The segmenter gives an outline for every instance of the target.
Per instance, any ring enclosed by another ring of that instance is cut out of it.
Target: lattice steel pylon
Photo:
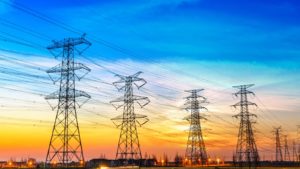
[[[58,103],[55,107],[50,104],[53,110],[57,108],[57,112],[48,149],[46,160],[46,167],[58,167],[69,168],[75,166],[84,166],[84,159],[81,140],[76,108],[77,106],[79,107],[89,99],[90,99],[90,95],[82,91],[75,89],[75,79],[81,80],[90,70],[89,68],[82,64],[74,61],[74,55],[76,50],[80,54],[92,44],[85,39],[85,34],[79,38],[66,38],[60,41],[53,41],[53,44],[46,48],[56,57],[62,57],[60,64],[46,71],[54,83],[60,81],[60,86],[59,90],[45,97],[45,98],[49,104],[51,99],[58,99]],[[80,98],[84,98],[83,103],[79,102]],[[83,46],[86,48],[78,49]],[[58,55],[54,53],[58,51]]]
[[[284,135],[284,144],[285,142],[284,147],[285,152],[284,156],[284,160],[286,161],[290,161],[291,159],[290,160],[290,155],[288,146],[287,135]]]
[[[200,120],[203,119],[207,119],[200,115],[200,110],[203,109],[207,109],[200,104],[207,103],[206,98],[197,94],[204,89],[196,89],[192,90],[186,90],[185,92],[191,93],[192,94],[186,97],[185,108],[186,110],[191,112],[191,114],[184,119],[188,120],[190,123],[190,125],[188,138],[185,156],[186,159],[188,163],[192,165],[199,164],[203,164],[201,165],[207,164],[207,154],[205,145],[204,140],[202,134],[201,124]]]
[[[297,144],[296,142],[297,146],[297,151],[296,149],[297,153],[296,152],[297,155],[297,159],[296,157],[297,162],[300,162],[300,125],[297,125],[297,142],[296,140]]]
[[[138,96],[133,94],[133,84],[139,89],[147,83],[143,78],[137,77],[143,72],[137,72],[136,74],[129,76],[115,75],[121,79],[112,84],[120,91],[125,91],[124,96],[110,102],[116,109],[123,107],[123,114],[111,119],[116,126],[121,129],[118,143],[116,155],[116,159],[123,160],[125,165],[130,164],[136,160],[140,160],[142,157],[137,128],[137,125],[141,126],[150,120],[144,115],[136,114],[134,108],[134,103],[138,103],[141,108],[147,105],[150,101],[148,97]]]
[[[233,86],[233,88],[239,89],[239,91],[233,94],[237,97],[240,96],[240,102],[236,103],[233,107],[240,107],[240,113],[232,117],[240,118],[240,124],[239,128],[238,139],[236,147],[236,152],[235,157],[236,162],[240,167],[247,166],[250,168],[252,167],[256,168],[258,164],[259,160],[259,156],[255,140],[253,131],[252,126],[253,121],[251,119],[252,116],[256,117],[256,115],[249,112],[249,108],[248,106],[252,105],[256,106],[256,104],[249,101],[248,100],[247,95],[250,94],[254,95],[254,93],[248,90],[246,90],[250,87],[254,86],[254,84],[247,84],[249,85],[245,85]]]
[[[278,128],[274,128],[275,137],[276,149],[276,162],[282,162],[283,160],[282,149],[281,145],[281,141],[280,136],[281,138],[281,132],[280,134],[281,130],[281,127],[276,127]]]
[[[295,140],[293,140],[292,150],[293,148],[292,154],[293,158],[293,162],[296,162],[297,161],[297,157],[296,144]]]

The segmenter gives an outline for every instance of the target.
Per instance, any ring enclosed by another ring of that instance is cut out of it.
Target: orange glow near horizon
[[[7,160],[11,158],[16,159],[26,158],[30,157],[35,158],[39,161],[44,161],[49,141],[52,125],[45,127],[28,127],[5,125],[0,125],[0,132],[6,136],[6,139],[1,139],[0,142],[1,147],[0,156],[0,160]],[[165,131],[166,134],[151,132],[144,128],[139,128],[141,149],[143,157],[146,152],[149,156],[156,155],[158,159],[163,157],[163,154],[167,154],[172,162],[176,152],[184,156],[186,145],[186,141],[188,133],[184,131],[179,131],[175,129],[171,130]],[[113,124],[110,125],[113,127],[89,128],[81,128],[81,134],[85,158],[87,160],[100,157],[101,154],[105,154],[106,158],[114,158],[115,156],[116,147],[119,135],[119,129],[114,128]],[[234,137],[220,140],[222,137],[212,135],[208,137],[204,137],[209,156],[213,157],[216,155],[227,158],[224,160],[231,160],[233,150],[236,143],[236,138]],[[235,135],[236,130],[232,130],[233,135]],[[149,128],[149,123],[144,127]],[[202,126],[208,126],[205,122]],[[165,127],[162,123],[161,128]],[[159,131],[159,128],[155,129]],[[220,162],[220,158],[218,162]]]

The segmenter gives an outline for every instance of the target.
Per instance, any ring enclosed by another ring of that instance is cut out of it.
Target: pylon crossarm
[[[112,85],[115,86],[118,91],[121,91],[125,89],[125,86],[121,85],[123,86],[120,85],[125,82],[123,81],[116,81],[118,82],[113,82]]]
[[[190,115],[187,116],[182,119],[184,120],[191,121],[191,119],[200,119],[207,120],[207,118],[203,116],[200,116],[196,118],[197,117],[193,117]]]
[[[91,69],[83,64],[81,63],[76,63],[75,61],[74,66],[74,70],[78,70],[83,69],[89,72],[91,71]]]
[[[50,49],[49,52],[53,55],[55,59],[59,59],[57,58],[63,54],[63,50],[61,50],[57,53],[54,52],[55,49]]]
[[[134,95],[133,97],[132,95],[132,100],[136,101],[139,105],[141,108],[142,108],[148,104],[150,103],[150,99],[148,97],[138,96]]]
[[[191,96],[184,97],[184,99],[191,100],[192,99],[201,98],[201,99],[206,101],[207,99],[205,97],[198,95],[189,95]],[[201,100],[197,100],[200,102],[201,102]]]
[[[75,96],[73,97],[85,97],[90,99],[92,97],[90,95],[83,91],[79,90],[76,90],[75,88]]]
[[[147,118],[147,116],[146,115],[138,114],[134,114],[134,118],[136,119],[140,119]]]
[[[125,86],[119,87],[117,85],[113,85],[118,89],[116,90],[121,91],[125,89]]]
[[[58,103],[57,105],[56,103],[54,107],[48,100],[47,98],[46,101],[48,103],[52,110],[54,110],[58,107]]]
[[[80,56],[84,51],[86,51],[91,45],[91,43],[84,39],[83,41],[85,42],[86,46],[86,47],[80,50],[78,48],[74,48]]]
[[[189,105],[196,104],[200,105],[199,104],[205,103],[209,103],[205,100],[207,99],[203,100],[195,100],[197,101],[193,100],[186,100],[186,103],[185,101],[184,106]]]
[[[47,48],[48,50],[52,50],[54,49],[67,47],[81,45],[81,44],[85,44],[89,46],[92,44],[83,37],[79,37],[81,38],[67,38],[60,41],[58,41],[52,40],[53,44],[49,45]]]
[[[56,66],[51,68],[46,71],[48,73],[59,73],[63,72],[65,73],[70,72],[74,70],[76,71],[77,70],[83,69],[89,72],[92,70],[83,64],[81,63],[74,63],[74,67],[71,68],[71,69],[67,67],[64,67],[60,64],[59,64]]]
[[[113,124],[117,127],[115,128],[119,128],[122,124],[123,123],[118,124],[114,121],[112,119]]]
[[[245,90],[241,90],[243,91],[239,91],[233,94],[234,95],[237,97],[242,94],[252,94],[254,96],[256,95],[251,91]]]
[[[139,125],[141,127],[149,121],[149,118],[148,120],[147,116],[144,117],[136,119],[136,121]],[[142,122],[142,120],[143,120],[143,121]]]
[[[201,106],[196,107],[189,105],[190,106],[186,106],[185,109],[187,111],[194,110],[198,110],[203,109],[207,111],[209,110],[205,107]]]
[[[124,119],[123,115],[119,115],[115,117],[110,120],[123,120]]]
[[[238,88],[239,89],[244,88],[248,88],[254,86],[254,84],[246,84],[248,85],[243,85],[231,86],[234,88]]]
[[[125,101],[126,102],[124,97],[122,97],[124,96],[120,97],[116,99],[109,102],[111,104],[117,109],[118,109],[124,105]],[[122,102],[124,104],[116,104],[119,103]]]
[[[239,113],[240,114],[234,115],[231,117],[238,118],[241,116],[243,116],[243,115]]]
[[[54,84],[60,80],[61,80],[61,77],[56,78],[52,77],[50,73],[47,73],[49,77],[53,83]]]
[[[252,113],[248,113],[248,116],[252,116],[257,118],[257,115]],[[255,121],[254,123],[256,123]]]
[[[59,91],[55,91],[57,92],[54,92],[46,96],[45,97],[46,100],[53,99],[57,99],[59,94]]]
[[[116,120],[114,121],[118,120],[122,120],[120,121],[131,119],[138,119],[147,118],[147,116],[145,115],[137,114],[133,114],[134,115],[127,117],[122,116],[124,115],[115,116],[117,117],[110,119],[112,120]]]
[[[120,80],[113,83],[113,84],[116,83],[124,83],[126,78],[127,77],[122,75],[116,74],[115,73],[115,77],[119,77],[120,79]]]
[[[124,115],[118,115],[120,116],[116,116],[116,117],[111,119],[111,120],[116,127],[118,128],[122,125],[124,120],[125,120],[127,119],[122,116]]]
[[[241,101],[233,105],[230,105],[235,108],[239,106],[243,106],[248,105],[256,106],[258,105],[254,103],[249,101]]]
[[[77,101],[75,102],[78,107],[80,108],[92,98],[90,97],[85,97],[86,99],[82,102]]]
[[[142,71],[138,71],[138,72],[130,76],[134,78],[135,78],[139,76],[139,75],[143,73]]]
[[[76,72],[75,75],[78,80],[79,81],[86,76],[89,72],[90,71],[86,71],[81,75],[79,76]]]
[[[65,94],[67,93],[60,93],[60,91],[57,91],[46,96],[45,98],[46,100],[55,99],[59,99],[59,97],[65,98],[68,97],[68,98],[75,97],[82,97],[91,98],[91,96],[85,92],[84,91],[76,90],[74,91],[76,92],[69,94],[71,93]]]
[[[60,64],[56,65],[56,66],[51,68],[46,71],[46,73],[49,73],[47,74],[52,73],[56,73],[61,72],[62,67],[61,64]]]
[[[115,107],[116,111],[117,110],[125,104],[117,104],[111,103],[112,106]]]
[[[197,92],[195,93],[205,90],[203,89],[194,89],[192,90],[183,90],[186,92],[192,93],[193,92]]]
[[[237,102],[236,104],[230,106],[235,108],[238,106],[239,106]]]
[[[135,84],[134,85],[139,89],[145,85],[146,83],[147,85],[147,81],[142,78],[133,78],[133,81],[137,81],[133,83]],[[138,82],[143,82],[140,84],[136,83]]]

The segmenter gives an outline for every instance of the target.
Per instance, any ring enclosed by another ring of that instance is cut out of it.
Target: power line
[[[52,18],[46,15],[34,10],[27,7],[19,3],[15,2],[14,3],[1,0],[0,2],[15,8],[30,15],[40,19],[54,25],[59,27],[70,32],[72,32],[78,34],[83,34],[81,33],[83,32],[78,29],[59,21]],[[89,38],[93,40],[96,42],[115,50],[127,55],[131,56],[135,56],[135,54],[131,51],[127,49],[125,49],[107,41],[99,38],[91,38],[93,37]],[[222,84],[205,79],[201,79],[198,77],[192,75],[180,70],[176,70],[188,76],[208,82],[217,84],[223,86],[223,84]],[[161,68],[165,69],[164,67]]]
[[[29,34],[37,38],[42,39],[46,41],[50,41],[53,39],[44,34],[41,34],[31,29],[27,28],[23,26],[12,22],[2,18],[0,18],[1,22],[0,23],[5,26],[9,28],[11,28],[27,34]]]

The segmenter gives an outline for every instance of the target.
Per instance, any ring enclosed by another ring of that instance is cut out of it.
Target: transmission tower
[[[191,112],[191,114],[184,119],[188,120],[190,123],[190,125],[188,138],[185,156],[188,161],[193,165],[194,164],[202,164],[202,165],[207,163],[207,155],[205,146],[202,134],[201,125],[201,119],[207,119],[200,115],[200,110],[202,109],[206,109],[205,107],[201,106],[201,104],[206,103],[206,98],[202,96],[198,95],[198,92],[203,91],[203,89],[196,89],[194,90],[186,90],[185,92],[191,93],[190,95],[186,97],[186,103],[185,101],[186,110]]]
[[[297,153],[297,159],[296,159],[299,163],[300,161],[300,125],[297,125],[297,147],[298,147],[297,151],[296,155]]]
[[[76,63],[74,60],[75,51],[81,53],[92,44],[85,39],[85,34],[81,38],[66,38],[60,41],[56,41],[51,45],[46,48],[57,57],[62,57],[60,64],[46,71],[54,83],[60,81],[60,86],[59,90],[45,97],[45,98],[53,110],[57,108],[57,112],[48,149],[46,160],[46,165],[49,167],[54,166],[68,168],[73,166],[84,165],[84,159],[80,134],[77,116],[76,106],[80,106],[90,98],[88,94],[82,91],[75,89],[75,80],[83,78],[91,69],[80,63]],[[50,99],[58,99],[58,103],[55,107],[50,104]],[[79,101],[79,97],[85,98],[82,104]],[[84,47],[84,49],[78,49]]]
[[[248,90],[246,90],[250,87],[254,86],[254,84],[250,84],[248,85],[232,86],[235,88],[239,89],[239,91],[233,94],[237,97],[240,96],[240,102],[239,102],[232,106],[235,108],[240,106],[240,113],[232,117],[240,118],[240,124],[238,136],[238,139],[236,147],[236,161],[237,163],[240,167],[247,166],[250,168],[252,167],[256,167],[259,161],[259,156],[253,133],[252,126],[253,121],[251,119],[252,116],[257,117],[255,114],[251,114],[249,111],[249,106],[256,106],[256,104],[249,101],[248,100],[247,95],[250,94],[254,95],[254,93]]]
[[[284,158],[285,161],[290,161],[290,156],[288,146],[287,135],[284,135],[284,143],[285,141],[284,147],[285,151]]]
[[[281,147],[281,142],[280,138],[281,134],[280,135],[281,129],[281,127],[276,127],[278,128],[274,128],[275,137],[276,143],[276,162],[280,162],[284,160],[283,159]]]
[[[138,103],[141,108],[147,105],[151,101],[146,97],[138,96],[133,94],[133,84],[139,89],[147,83],[143,78],[137,77],[143,72],[137,72],[136,74],[129,76],[115,75],[121,79],[112,84],[119,90],[124,92],[124,96],[110,102],[116,109],[123,107],[123,114],[112,119],[113,123],[119,128],[121,129],[117,148],[116,159],[123,160],[125,164],[130,164],[136,160],[140,160],[142,157],[138,135],[137,129],[137,125],[141,126],[150,120],[146,117],[148,116],[136,114],[134,111],[134,103]]]
[[[297,157],[296,144],[295,140],[293,140],[293,162],[296,162],[297,161]]]

